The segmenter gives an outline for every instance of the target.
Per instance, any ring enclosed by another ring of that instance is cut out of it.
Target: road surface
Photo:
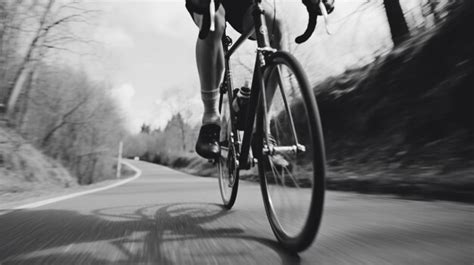
[[[297,256],[289,254],[280,248],[272,233],[265,214],[258,184],[246,182],[242,183],[234,210],[228,211],[221,209],[217,180],[186,175],[170,169],[135,160],[133,164],[143,170],[141,177],[122,186],[28,210],[16,211],[0,215],[0,264],[189,264],[374,264],[378,265],[389,264],[461,264],[472,265],[474,261],[474,238],[473,234],[474,206],[465,204],[403,200],[387,196],[372,196],[348,193],[331,192],[327,194],[325,213],[318,238],[311,248]]]

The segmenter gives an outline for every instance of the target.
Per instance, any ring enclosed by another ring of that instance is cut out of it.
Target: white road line
[[[126,165],[136,172],[134,176],[130,178],[128,178],[124,180],[107,186],[90,190],[75,193],[63,196],[52,198],[45,200],[33,203],[23,205],[16,207],[12,208],[15,210],[24,209],[30,209],[35,208],[49,204],[69,199],[81,196],[88,194],[106,190],[109,189],[119,186],[134,180],[141,176],[142,171],[129,163],[125,161],[121,162]]]
[[[68,252],[73,246],[75,244],[70,244],[65,248],[64,253]]]

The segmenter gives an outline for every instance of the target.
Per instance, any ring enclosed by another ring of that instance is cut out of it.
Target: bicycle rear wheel
[[[262,105],[258,113],[256,139],[260,139],[258,150],[263,150],[258,159],[260,181],[266,212],[275,235],[282,245],[291,251],[298,252],[307,248],[313,241],[317,233],[322,216],[325,187],[324,183],[325,173],[325,154],[320,120],[314,94],[310,88],[309,83],[300,65],[293,56],[285,52],[276,52],[267,61],[268,65],[263,72],[264,84],[268,93],[262,93],[261,100]]]
[[[232,124],[231,109],[227,95],[223,95],[221,107],[221,122],[220,145],[221,153],[217,162],[218,166],[219,187],[224,207],[230,210],[234,204],[237,195],[239,180],[239,173],[237,159],[237,150],[235,150],[234,144],[236,137]]]

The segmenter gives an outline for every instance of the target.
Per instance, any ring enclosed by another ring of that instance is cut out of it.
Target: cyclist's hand
[[[327,10],[328,14],[329,14],[334,11],[334,6],[335,0],[306,0],[302,0],[303,3],[307,8],[310,13],[316,12],[318,15],[322,15],[322,11],[320,10],[319,5],[320,1],[322,1],[324,4]]]

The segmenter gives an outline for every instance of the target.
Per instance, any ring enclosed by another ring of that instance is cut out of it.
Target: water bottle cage
[[[232,106],[236,114],[235,125],[238,130],[243,130],[245,126],[247,110],[246,110],[250,96],[250,88],[246,87],[241,87],[243,88],[238,88],[234,90],[234,94],[233,99]]]

